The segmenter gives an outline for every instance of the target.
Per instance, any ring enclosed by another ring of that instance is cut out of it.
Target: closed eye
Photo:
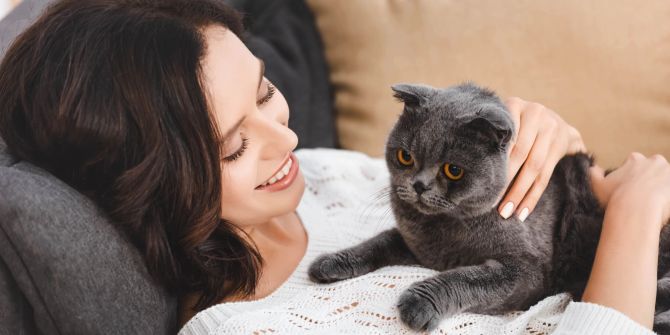
[[[268,80],[267,85],[267,93],[261,99],[257,101],[257,105],[261,106],[271,100],[276,90],[276,89]]]
[[[248,144],[248,138],[243,138],[241,147],[236,152],[231,155],[224,158],[224,161],[229,162],[231,162],[237,160],[244,152],[247,148]]]
[[[243,138],[241,147],[237,151],[231,155],[224,158],[224,161],[231,162],[237,160],[244,152],[247,148],[249,139],[247,138]],[[271,100],[273,96],[277,89],[269,82],[267,82],[267,91],[265,95],[261,99],[257,101],[257,105],[261,106]]]

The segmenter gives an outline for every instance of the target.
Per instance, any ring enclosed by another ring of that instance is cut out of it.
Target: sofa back
[[[361,1],[306,0],[314,12],[323,39],[335,94],[338,136],[343,147],[363,151],[374,156],[382,155],[387,134],[403,107],[392,96],[391,85],[400,82],[422,82],[433,86],[444,87],[471,80],[495,90],[501,97],[515,96],[540,103],[554,110],[580,131],[588,149],[595,153],[596,162],[605,167],[618,167],[632,150],[648,155],[659,153],[670,159],[670,0],[652,0],[641,2],[634,0],[511,0],[444,1],[424,0],[402,1],[391,0]]]

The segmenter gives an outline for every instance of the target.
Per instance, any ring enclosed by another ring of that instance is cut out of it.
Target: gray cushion
[[[0,268],[10,273],[0,274],[0,292],[4,287],[6,296],[0,297],[0,325],[16,325],[18,319],[34,319],[35,327],[43,334],[167,334],[176,332],[176,299],[166,294],[150,277],[139,253],[112,224],[93,202],[42,169],[22,161],[16,162],[7,153],[4,143],[0,143],[0,214],[0,258],[4,264]],[[22,327],[30,327],[31,322],[22,321]],[[7,307],[9,300],[15,301],[14,305]]]
[[[0,334],[37,334],[32,316],[32,309],[20,290],[9,269],[4,262],[0,258]]]
[[[0,21],[0,55],[3,55],[10,44],[18,34],[31,24],[44,8],[48,2],[47,0],[24,0],[19,5]]]

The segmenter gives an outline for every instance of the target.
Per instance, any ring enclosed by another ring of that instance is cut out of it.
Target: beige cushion
[[[444,0],[308,0],[322,35],[336,93],[337,126],[342,146],[377,156],[382,154],[386,137],[402,106],[392,98],[390,85],[399,82],[420,82],[442,87],[470,80],[495,90],[503,97],[516,96],[543,104],[559,113],[582,133],[586,144],[602,166],[617,166],[633,150],[646,154],[661,153],[670,159],[670,0],[635,1],[631,0],[509,0],[452,1]]]

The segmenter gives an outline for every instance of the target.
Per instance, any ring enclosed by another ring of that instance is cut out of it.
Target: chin
[[[298,189],[299,197],[300,199],[305,190],[305,181],[303,175],[301,171],[299,171],[296,177],[295,184],[294,186]]]
[[[422,206],[417,206],[413,207],[419,212],[425,215],[435,215],[440,214],[439,212],[435,211],[430,208],[426,208]]]
[[[292,206],[293,210],[296,210],[301,200],[305,190],[305,183],[304,178],[300,170],[299,170],[293,183],[290,188],[291,190],[291,194],[289,197],[292,202]]]
[[[418,202],[414,202],[416,203],[412,203],[413,208],[419,212],[425,215],[438,215],[445,214],[448,212],[443,208],[438,208],[425,204]]]

